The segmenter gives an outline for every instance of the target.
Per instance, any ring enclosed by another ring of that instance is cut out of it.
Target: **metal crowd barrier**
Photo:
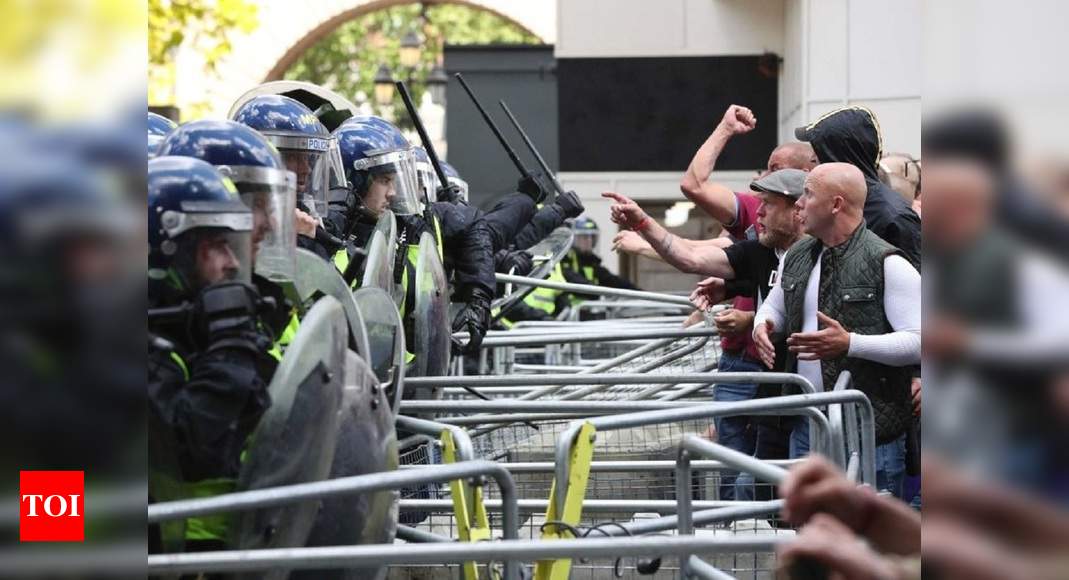
[[[429,566],[421,576],[436,578],[456,564],[464,580],[480,578],[479,562],[492,579],[495,563],[504,563],[504,578],[520,578],[519,562],[534,563],[537,580],[618,577],[622,556],[677,559],[661,562],[661,572],[705,578],[756,577],[771,572],[772,551],[792,533],[779,531],[771,522],[782,507],[781,500],[737,501],[720,498],[721,472],[740,469],[773,486],[794,461],[759,461],[703,439],[713,418],[736,415],[798,415],[809,418],[813,452],[825,453],[857,481],[875,483],[874,411],[865,395],[850,388],[850,373],[843,373],[832,390],[816,394],[810,382],[795,373],[715,373],[720,353],[717,331],[708,323],[684,329],[675,313],[691,307],[686,297],[534,280],[498,274],[498,280],[596,295],[603,299],[578,302],[557,321],[521,322],[509,331],[488,333],[483,343],[481,369],[494,375],[406,378],[405,387],[440,387],[445,400],[402,400],[396,427],[405,432],[398,471],[149,506],[149,522],[298,502],[383,489],[401,490],[398,544],[150,555],[149,574],[352,567],[389,564],[403,578],[402,567]],[[711,401],[712,389],[723,383],[794,384],[803,394],[727,403]],[[481,474],[498,480],[498,489],[483,485]],[[604,314],[604,320],[581,320],[588,313]],[[744,554],[753,554],[750,566],[739,565]],[[692,453],[714,460],[691,460]]]

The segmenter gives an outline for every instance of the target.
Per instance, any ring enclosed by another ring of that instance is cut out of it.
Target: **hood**
[[[809,142],[813,147],[820,163],[841,162],[853,164],[861,170],[869,180],[878,180],[878,164],[882,151],[882,138],[878,122],[874,114],[867,108],[858,106],[851,106],[836,110],[826,114],[807,126],[797,128],[794,133],[799,140]]]

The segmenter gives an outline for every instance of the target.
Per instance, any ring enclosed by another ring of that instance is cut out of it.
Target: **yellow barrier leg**
[[[563,513],[557,511],[558,481],[553,482],[545,518],[546,522],[541,539],[560,539],[570,537],[572,532],[562,526],[554,526],[549,523],[561,521],[574,526],[578,526],[581,518],[584,499],[590,472],[596,429],[589,423],[585,423],[580,430],[569,460],[569,479],[563,505]],[[536,564],[535,580],[568,580],[571,563],[570,559],[542,560]]]
[[[483,490],[481,486],[471,487],[465,481],[458,479],[450,482],[450,487],[459,539],[464,542],[486,541],[491,539],[491,531],[488,517],[483,500]],[[445,463],[456,463],[456,447],[450,432],[444,430],[440,436],[443,447],[443,455]],[[464,563],[462,567],[463,575],[465,580],[478,580],[477,564],[473,561]]]

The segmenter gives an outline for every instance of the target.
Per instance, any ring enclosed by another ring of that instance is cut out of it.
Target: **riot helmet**
[[[147,123],[148,153],[149,157],[155,156],[159,145],[166,136],[168,134],[178,126],[174,121],[155,113],[147,112]]]
[[[450,164],[444,161],[440,161],[440,164],[445,175],[450,185],[458,187],[459,197],[463,202],[467,203],[469,199],[468,191],[469,187],[467,182],[462,179],[458,171]]]
[[[233,183],[208,163],[188,157],[161,156],[149,161],[147,168],[149,257],[148,270],[149,279],[167,284],[180,295],[190,297],[207,286],[230,281],[249,282],[251,271],[251,236],[253,228],[253,214],[240,199]]]
[[[597,246],[598,241],[599,231],[597,224],[593,219],[585,216],[581,216],[574,221],[573,230],[575,235],[573,244],[575,249],[581,254],[592,254]]]
[[[355,118],[342,124],[335,132],[350,189],[356,200],[372,218],[376,219],[388,208],[398,215],[410,215],[418,213],[420,209],[415,153],[406,143],[400,147],[397,137],[401,133],[384,132],[376,126],[359,121]]]
[[[267,138],[278,150],[286,167],[296,175],[297,196],[307,212],[318,218],[326,216],[331,168],[331,135],[308,107],[293,99],[279,95],[261,95],[248,100],[230,117],[235,121],[255,129]]]
[[[296,270],[295,175],[285,168],[279,154],[263,135],[244,125],[232,121],[202,120],[185,124],[171,133],[160,146],[160,155],[174,155],[197,158],[214,166],[235,185],[243,201],[253,211],[254,225],[252,236],[252,249],[256,272],[266,278],[279,282],[294,279]]]
[[[348,99],[336,92],[321,86],[302,81],[288,80],[266,82],[251,89],[236,100],[228,114],[230,118],[249,101],[261,95],[281,95],[293,99],[308,107],[327,130],[332,132],[343,122],[356,114],[359,108]],[[331,140],[328,151],[329,177],[328,205],[344,205],[348,193],[340,153],[336,140]]]

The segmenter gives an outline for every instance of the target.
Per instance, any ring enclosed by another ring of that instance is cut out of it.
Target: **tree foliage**
[[[175,81],[173,67],[176,50],[185,43],[192,43],[193,48],[203,56],[207,74],[214,74],[217,64],[232,51],[231,37],[235,33],[250,33],[258,26],[258,5],[251,0],[148,0],[148,44],[149,100],[158,104],[170,104],[170,90]]]
[[[245,0],[149,0],[148,33],[149,65],[167,65],[172,61],[174,51],[188,39],[192,40],[203,52],[207,66],[211,69],[232,49],[230,37],[234,31],[249,33],[258,26],[258,5]]]
[[[369,102],[375,112],[381,113],[380,107],[374,101],[374,78],[381,64],[389,66],[395,79],[408,81],[415,100],[418,104],[425,89],[425,78],[434,66],[441,63],[443,44],[538,44],[541,40],[521,27],[493,13],[459,4],[443,4],[425,5],[414,3],[395,6],[369,13],[345,23],[310,48],[286,71],[284,78],[312,82],[339,92],[358,103]],[[400,42],[408,32],[418,32],[423,42],[420,64],[410,72],[400,66]],[[399,110],[403,106],[396,93],[392,109]]]

